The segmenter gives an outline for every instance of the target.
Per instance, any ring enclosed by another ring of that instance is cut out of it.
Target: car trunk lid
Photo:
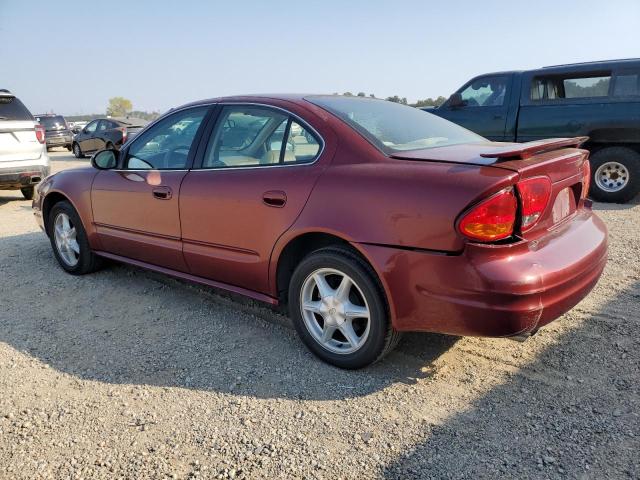
[[[551,191],[548,203],[536,224],[525,232],[520,232],[520,236],[528,238],[540,235],[573,214],[583,205],[588,185],[588,151],[577,148],[586,141],[588,137],[578,137],[544,140],[519,144],[515,143],[507,143],[487,142],[479,144],[467,144],[396,153],[391,157],[405,160],[446,162],[487,166],[516,172],[518,176],[515,181],[516,193],[518,194],[517,182],[535,177],[546,176],[551,180]]]

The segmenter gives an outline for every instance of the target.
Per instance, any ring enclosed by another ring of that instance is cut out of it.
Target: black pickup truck
[[[588,136],[589,140],[582,146],[590,151],[592,179],[590,189],[592,198],[602,201],[623,203],[632,199],[640,190],[640,59],[629,59],[554,66],[528,71],[513,71],[487,74],[473,78],[459,89],[439,108],[428,107],[424,110],[452,121],[494,141],[523,142],[546,138]]]

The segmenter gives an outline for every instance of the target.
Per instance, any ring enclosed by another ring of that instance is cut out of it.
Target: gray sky
[[[132,100],[135,109],[163,111],[191,100],[238,93],[288,92],[328,93],[360,90],[383,98],[395,94],[414,100],[450,94],[473,75],[492,71],[531,68],[553,64],[617,58],[640,57],[640,0],[580,1],[446,1],[301,1],[169,2],[155,1],[117,2],[71,1],[67,2],[0,0],[0,88],[8,88],[22,99],[33,113],[52,111],[68,115],[105,112],[108,98],[121,95]]]

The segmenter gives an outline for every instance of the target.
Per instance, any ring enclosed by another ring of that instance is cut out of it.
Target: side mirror
[[[118,151],[111,149],[104,149],[106,150],[101,150],[94,154],[91,158],[91,165],[95,168],[101,170],[106,170],[115,168],[117,164],[119,153]]]
[[[449,108],[458,108],[464,106],[466,103],[462,98],[460,93],[455,93],[450,96],[448,103]]]

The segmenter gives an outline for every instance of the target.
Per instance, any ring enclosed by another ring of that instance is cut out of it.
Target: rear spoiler
[[[516,146],[511,145],[488,152],[479,154],[484,158],[494,158],[506,160],[519,159],[526,159],[536,154],[568,147],[578,148],[590,138],[586,136],[581,137],[548,139],[528,142],[520,144]]]

